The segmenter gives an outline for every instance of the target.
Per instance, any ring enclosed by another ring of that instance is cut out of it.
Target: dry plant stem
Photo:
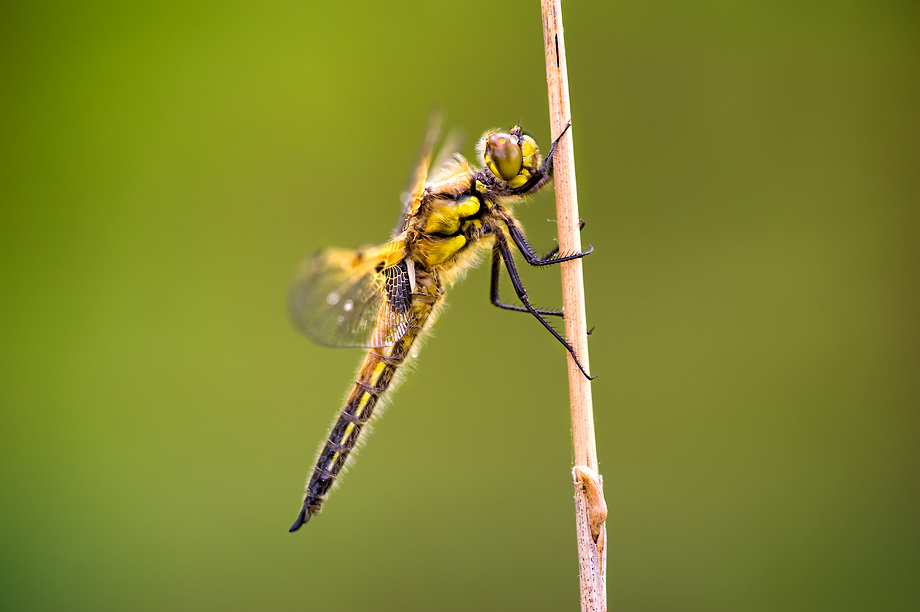
[[[575,465],[573,476],[575,486],[582,611],[601,612],[606,610],[605,531],[606,506],[601,507],[603,499],[597,460],[590,381],[585,378],[569,354],[568,365]],[[558,137],[571,119],[561,8],[561,0],[541,0],[552,138]],[[581,252],[573,148],[574,125],[560,141],[555,153],[554,173],[560,253]],[[576,259],[561,264],[564,316],[566,337],[586,370],[590,372],[587,338],[582,260]]]
[[[558,0],[543,0],[544,29],[552,135],[556,139],[571,119],[559,4]],[[554,173],[560,253],[573,253],[582,251],[579,229],[579,220],[573,152],[573,138],[576,126],[572,126],[558,144],[554,158]],[[597,472],[597,462],[590,383],[582,374],[570,355],[568,359],[575,453],[575,464],[586,466]],[[566,336],[586,370],[590,372],[583,283],[582,262],[580,258],[561,263],[565,330]]]

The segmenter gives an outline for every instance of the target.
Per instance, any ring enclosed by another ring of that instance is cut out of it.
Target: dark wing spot
[[[411,285],[406,261],[402,260],[397,265],[382,270],[386,278],[386,287],[387,299],[391,309],[395,313],[407,313],[411,305],[412,295]]]

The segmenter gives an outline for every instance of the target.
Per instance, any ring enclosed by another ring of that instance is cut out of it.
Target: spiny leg
[[[556,261],[555,257],[558,253],[559,249],[558,244],[552,249],[546,253],[542,259],[547,260],[551,260]],[[583,229],[586,223],[583,219],[579,219],[579,232]],[[591,336],[595,328],[593,327],[587,330],[586,335]],[[589,244],[589,251],[583,254],[588,254],[593,252],[593,248]]]
[[[493,247],[491,271],[491,280],[490,297],[492,304],[500,308],[518,312],[530,313],[531,311],[524,307],[502,303],[499,296],[501,255],[498,249]],[[539,314],[547,316],[559,316],[564,317],[564,312],[561,310],[553,310],[533,309]],[[590,336],[593,332],[593,327],[585,333]]]
[[[546,260],[550,260],[554,258],[558,254],[559,248],[558,243],[556,246],[545,254],[542,259]],[[579,232],[583,229],[585,225],[585,221],[583,219],[579,219]],[[593,250],[589,244],[589,249]]]
[[[521,229],[513,219],[505,217],[504,221],[508,228],[513,241],[524,257],[528,264],[535,266],[543,266],[555,264],[583,257],[593,252],[593,247],[589,245],[588,250],[584,252],[571,254],[553,258],[547,257],[541,258],[532,248],[526,240]],[[558,252],[558,246],[554,251]]]
[[[592,380],[597,377],[593,377],[588,374],[578,359],[573,348],[530,304],[527,293],[520,279],[513,261],[512,253],[504,236],[500,233],[496,235],[496,245],[504,261],[516,293],[518,297],[525,307],[566,349],[572,356],[576,364],[587,379]]]
[[[564,316],[563,310],[553,310],[531,309],[515,305],[507,304],[502,302],[499,295],[500,281],[500,275],[501,253],[497,245],[493,247],[491,268],[490,298],[493,305],[503,309],[519,312],[529,312],[533,311],[541,315],[552,316]]]

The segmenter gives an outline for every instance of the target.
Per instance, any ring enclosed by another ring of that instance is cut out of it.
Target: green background
[[[0,195],[0,608],[14,610],[577,610],[578,592],[564,351],[530,318],[491,307],[485,266],[456,288],[420,359],[324,512],[295,536],[288,534],[317,447],[341,403],[361,353],[315,347],[291,329],[284,310],[288,284],[301,257],[322,245],[355,246],[386,240],[431,108],[443,105],[449,126],[465,130],[467,154],[481,131],[521,120],[546,148],[549,136],[539,4],[485,1],[418,3],[198,2],[150,5],[22,3],[0,9]],[[920,221],[920,10],[914,2],[694,2],[569,2],[565,14],[583,238],[597,249],[585,262],[598,449],[609,509],[610,610],[916,610],[920,605],[920,377],[918,237]],[[542,248],[554,240],[553,201],[549,192],[517,210],[533,242]],[[523,271],[531,296],[544,308],[559,305],[558,271]]]

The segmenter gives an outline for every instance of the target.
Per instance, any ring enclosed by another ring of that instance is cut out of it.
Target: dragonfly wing
[[[318,252],[305,260],[291,290],[289,303],[292,322],[303,333],[318,344],[336,347],[382,347],[392,345],[405,335],[411,323],[412,286],[408,262],[404,259],[405,248],[401,241],[394,241],[379,247],[362,250],[326,249]]]
[[[449,132],[445,138],[431,167],[428,178],[428,183],[436,183],[448,176],[457,172],[457,168],[467,163],[466,160],[458,153],[463,141],[463,132],[457,128]]]
[[[427,131],[415,166],[411,175],[406,191],[402,194],[403,208],[403,213],[395,229],[396,234],[403,232],[408,226],[408,221],[418,210],[420,199],[426,183],[435,145],[440,134],[443,119],[443,115],[440,111],[436,110],[430,114]]]

